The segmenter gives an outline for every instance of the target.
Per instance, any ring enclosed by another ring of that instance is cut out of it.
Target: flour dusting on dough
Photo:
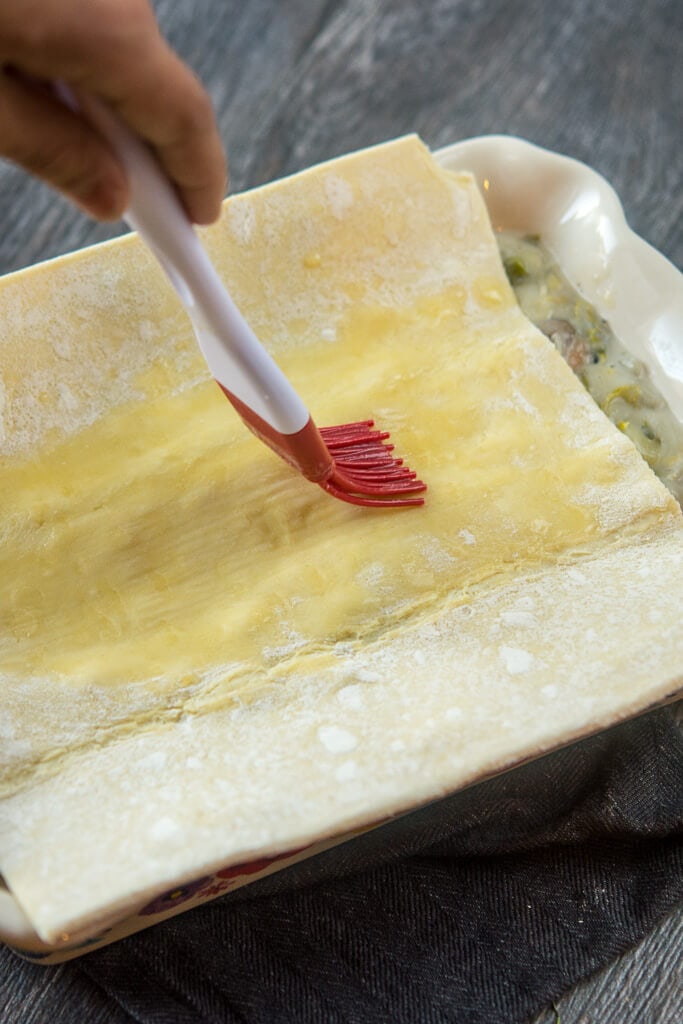
[[[515,675],[528,672],[534,664],[534,658],[528,651],[516,647],[502,646],[500,649],[500,656],[506,669],[511,675]]]
[[[335,777],[338,782],[346,782],[356,777],[358,773],[358,764],[354,761],[346,761],[339,766],[335,771]]]
[[[525,628],[534,627],[538,625],[538,619],[532,613],[521,610],[512,609],[507,611],[502,612],[500,618],[506,624],[514,627]]]
[[[362,709],[364,702],[363,695],[364,691],[362,686],[358,684],[349,684],[338,691],[337,698],[341,704],[345,707],[356,710]]]
[[[249,200],[236,197],[228,207],[227,216],[230,229],[236,241],[243,246],[247,244],[252,240],[256,222],[255,212],[253,206]]]
[[[353,189],[349,182],[340,176],[335,174],[330,173],[325,176],[325,190],[332,214],[337,220],[342,220],[346,212],[353,203]]]
[[[329,752],[336,754],[347,752],[355,748],[358,743],[358,738],[347,730],[337,726],[332,725],[320,727],[318,731],[318,736],[320,741]]]
[[[174,839],[177,839],[180,832],[180,828],[176,820],[166,816],[156,820],[150,827],[149,832],[152,839],[158,842],[167,842]]]

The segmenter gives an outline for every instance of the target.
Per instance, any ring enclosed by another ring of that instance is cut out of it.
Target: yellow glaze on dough
[[[428,310],[360,310],[340,327],[337,343],[313,345],[282,360],[325,422],[344,422],[369,412],[390,429],[401,450],[429,483],[428,502],[421,511],[374,513],[349,509],[293,475],[246,432],[212,382],[122,407],[43,455],[4,467],[0,510],[11,532],[0,550],[2,672],[35,676],[56,675],[74,684],[140,682],[173,690],[215,666],[226,666],[223,696],[246,695],[270,660],[347,640],[362,641],[418,612],[467,596],[467,588],[484,579],[576,551],[585,552],[614,528],[601,522],[601,505],[585,500],[586,481],[605,488],[635,469],[636,455],[617,442],[576,447],[569,422],[564,430],[547,430],[573,381],[543,339],[511,337],[503,343],[483,345],[478,337],[459,337],[460,308],[447,292]],[[652,501],[633,508],[633,519],[661,516],[663,498],[654,487]],[[160,388],[151,371],[145,391],[181,384],[164,373]],[[512,314],[507,293],[499,281],[501,299]],[[617,526],[633,525],[630,509]]]
[[[0,672],[7,680],[40,679],[74,687],[119,687],[126,701],[132,684],[198,709],[262,694],[271,667],[303,669],[307,656],[393,634],[407,620],[466,601],[473,585],[583,553],[675,514],[673,503],[626,440],[604,420],[551,346],[521,316],[503,274],[481,200],[469,177],[454,178],[436,166],[417,139],[409,139],[339,161],[230,202],[223,223],[208,239],[246,312],[323,425],[374,416],[429,485],[426,507],[418,511],[367,512],[336,502],[296,476],[246,432],[191,350],[154,359],[132,376],[133,397],[60,439],[53,430],[27,451],[0,462]],[[91,346],[106,344],[107,319],[94,317],[83,329]],[[139,313],[121,292],[119,319],[133,335],[139,328]],[[30,279],[38,305],[49,268],[40,268]],[[49,406],[60,393],[57,363],[52,388],[38,398]],[[141,720],[147,712],[140,694],[133,703]],[[125,261],[135,242],[111,255]]]

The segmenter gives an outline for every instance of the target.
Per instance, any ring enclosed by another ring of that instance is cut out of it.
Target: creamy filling
[[[502,231],[497,237],[506,272],[523,311],[550,339],[605,414],[634,444],[642,456],[683,507],[683,427],[656,389],[644,364],[632,356],[611,330],[609,324],[569,283],[552,256],[537,238]]]

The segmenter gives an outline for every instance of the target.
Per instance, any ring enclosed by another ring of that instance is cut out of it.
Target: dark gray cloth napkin
[[[660,709],[430,806],[341,847],[60,968],[55,986],[42,986],[44,1015],[34,999],[30,1017],[15,1004],[11,1024],[136,1021],[142,1024],[300,1024],[390,1024],[451,1024],[522,1024],[573,985],[637,941],[683,897],[683,738],[668,709]],[[0,970],[25,972],[24,993],[49,969],[13,960],[0,962]]]

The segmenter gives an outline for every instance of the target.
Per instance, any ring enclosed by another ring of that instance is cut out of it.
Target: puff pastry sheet
[[[444,172],[417,138],[411,137],[348,156],[228,201],[220,222],[203,237],[240,307],[291,378],[321,425],[374,416],[429,485],[425,509],[375,513],[342,505],[296,476],[246,432],[209,377],[174,295],[134,236],[13,275],[0,282],[0,869],[43,938],[93,928],[167,887],[225,864],[301,845],[415,806],[642,710],[678,691],[683,670],[683,525],[679,508],[624,436],[605,419],[552,347],[521,315],[506,280],[483,201],[469,175]]]

